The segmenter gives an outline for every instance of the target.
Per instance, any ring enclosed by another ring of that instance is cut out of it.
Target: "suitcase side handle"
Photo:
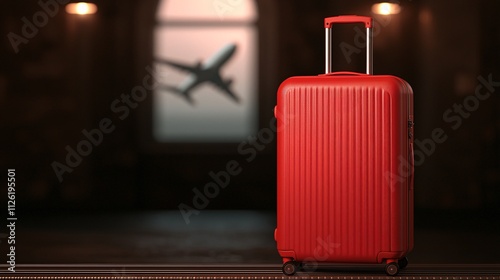
[[[326,48],[325,57],[325,73],[328,74],[332,72],[332,28],[333,24],[358,23],[363,23],[367,31],[366,66],[366,74],[371,75],[373,74],[373,20],[371,17],[351,15],[344,16],[340,16],[332,17],[325,18],[324,24],[325,26],[325,50]]]

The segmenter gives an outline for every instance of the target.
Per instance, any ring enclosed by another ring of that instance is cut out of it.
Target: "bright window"
[[[256,23],[257,19],[257,9],[253,0],[163,0],[159,2],[154,39],[154,48],[155,66],[158,74],[157,81],[157,88],[154,93],[153,120],[154,136],[157,141],[169,143],[217,143],[240,142],[256,132],[258,124],[257,37]]]

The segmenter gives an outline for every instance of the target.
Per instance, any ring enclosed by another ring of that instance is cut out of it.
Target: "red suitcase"
[[[373,21],[370,17],[352,16],[325,18],[326,38],[326,74],[317,76],[293,77],[283,82],[278,91],[275,113],[278,123],[278,148],[277,225],[275,236],[279,253],[283,260],[283,272],[291,276],[304,264],[333,263],[386,264],[386,274],[395,275],[408,264],[406,256],[413,248],[413,94],[410,85],[400,78],[393,76],[372,75],[372,59],[373,55],[372,30]],[[367,29],[367,74],[347,72],[331,73],[331,28],[334,23],[356,23],[364,23]]]

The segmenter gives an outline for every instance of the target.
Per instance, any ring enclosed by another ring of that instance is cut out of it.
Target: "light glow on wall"
[[[401,6],[396,3],[382,2],[380,3],[374,4],[372,7],[372,12],[376,14],[385,15],[390,15],[399,14],[401,11]]]
[[[92,3],[83,2],[80,2],[76,3],[71,3],[67,5],[65,9],[68,14],[72,14],[85,15],[95,14],[98,10],[96,5]]]

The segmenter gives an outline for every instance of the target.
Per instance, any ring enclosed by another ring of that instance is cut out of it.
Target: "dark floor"
[[[21,264],[204,264],[210,263],[225,264],[280,264],[281,260],[277,252],[273,238],[273,230],[275,226],[275,213],[252,211],[203,211],[197,216],[192,216],[191,224],[187,225],[178,211],[165,211],[160,212],[78,215],[44,215],[19,217],[16,229],[16,263]],[[415,251],[409,256],[411,264],[500,264],[500,233],[497,226],[485,223],[479,223],[475,218],[442,218],[448,222],[422,223],[425,219],[425,213],[416,221],[415,240]],[[1,242],[0,247],[0,259],[5,258],[7,250],[6,242]]]
[[[213,280],[224,279],[256,280],[261,279],[288,280],[327,279],[331,280],[362,279],[380,280],[378,279],[395,280],[403,279],[408,280],[436,280],[440,279],[467,280],[475,279],[490,280],[500,280],[500,265],[476,265],[472,264],[450,265],[425,265],[413,264],[402,270],[395,276],[389,276],[384,273],[384,266],[337,265],[305,266],[301,271],[297,271],[295,275],[291,276],[284,275],[279,264],[186,264],[182,265],[176,264],[166,265],[160,265],[17,265],[15,273],[0,273],[0,279],[31,279],[36,280],[45,279],[90,280],[103,279],[117,280],[122,279],[167,280]],[[0,264],[0,271],[6,271],[8,266]]]

